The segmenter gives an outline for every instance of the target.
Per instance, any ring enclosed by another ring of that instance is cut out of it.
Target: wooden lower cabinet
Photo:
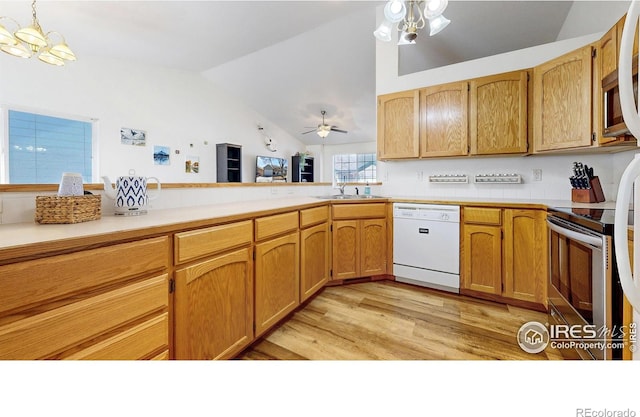
[[[488,221],[489,216],[476,215],[475,209],[479,212],[497,209],[486,209],[464,208],[474,214],[464,221],[462,229],[462,264],[461,289],[472,291],[472,295],[486,294],[504,300],[516,300],[539,306],[547,306],[548,253],[548,238],[546,222],[546,211],[530,209],[501,209],[501,216]]]
[[[152,359],[167,353],[169,348],[169,289],[168,262],[169,246],[167,237],[160,237],[53,256],[0,266],[0,359],[116,359],[121,360]]]
[[[330,231],[328,222],[323,223],[300,231],[300,302],[304,302],[323,287],[329,279],[330,273]]]
[[[332,245],[332,256],[333,262],[332,279],[347,279],[359,277],[360,267],[360,241],[361,237],[360,230],[360,220],[341,220],[333,222]]]
[[[538,303],[546,304],[547,293],[548,261],[548,230],[546,224],[546,212],[542,210],[526,210],[504,209],[504,272],[503,276],[504,284],[503,295],[508,298]]]
[[[333,244],[332,248],[333,260],[333,268],[332,279],[338,280],[387,274],[387,238],[386,219],[361,219],[359,220],[341,220],[333,222]]]
[[[296,232],[255,245],[255,336],[258,337],[296,308],[300,302],[299,257],[299,233]]]
[[[500,295],[502,290],[502,227],[482,225],[463,225],[463,255],[462,259],[463,267],[461,283],[462,288],[489,294]]]
[[[386,254],[387,250],[387,240],[386,219],[368,219],[364,220],[360,220],[361,227],[360,276],[372,276],[386,274],[387,270],[387,258]]]
[[[210,259],[176,271],[175,275],[176,287],[174,300],[175,324],[175,359],[220,359],[231,358],[253,341],[253,261],[251,248],[247,247],[230,253],[217,256]]]

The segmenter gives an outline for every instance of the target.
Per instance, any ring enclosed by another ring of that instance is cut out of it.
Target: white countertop
[[[251,216],[270,211],[328,202],[330,200],[313,197],[287,197],[287,198],[237,202],[175,209],[151,210],[146,215],[134,216],[126,216],[104,215],[100,220],[73,224],[50,224],[24,223],[0,225],[0,251],[30,245],[81,239],[93,236],[108,235],[126,232],[138,232],[148,229],[172,228],[178,230],[182,224],[185,228],[189,223],[222,221],[234,217]],[[483,197],[473,198],[462,197],[412,196],[392,196],[388,200],[411,201],[446,204],[468,203],[542,205],[549,207],[600,208],[607,209],[616,207],[614,202],[608,202],[592,204],[576,203],[566,200],[531,200],[500,198],[496,199]],[[345,203],[354,202],[354,200],[334,200]],[[376,200],[365,200],[370,203]]]
[[[175,226],[192,222],[221,219],[232,216],[250,215],[262,212],[312,204],[316,204],[322,200],[312,197],[290,197],[292,198],[270,199],[257,201],[239,202],[173,209],[149,210],[146,215],[128,216],[103,215],[100,220],[71,224],[49,224],[23,223],[0,225],[0,250],[37,243],[57,241],[124,232],[137,231],[151,228]]]

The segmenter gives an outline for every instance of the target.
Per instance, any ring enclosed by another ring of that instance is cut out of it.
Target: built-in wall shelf
[[[474,180],[475,184],[498,183],[515,184],[522,183],[522,177],[520,174],[512,173],[493,173],[491,174],[479,174],[475,175]]]
[[[469,181],[467,174],[439,174],[437,175],[430,175],[428,178],[430,183],[468,183]]]

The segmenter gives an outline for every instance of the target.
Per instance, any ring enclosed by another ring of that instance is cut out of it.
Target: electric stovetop
[[[566,220],[606,235],[613,235],[615,209],[603,209],[581,208],[569,208],[555,207],[548,210],[549,214]],[[630,210],[628,214],[628,224],[633,226],[633,211]]]

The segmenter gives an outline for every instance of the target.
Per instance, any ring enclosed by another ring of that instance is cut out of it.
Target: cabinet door
[[[534,68],[534,151],[541,151],[590,146],[592,131],[592,46],[587,46],[577,50]]]
[[[34,314],[23,313],[17,314],[13,317],[4,317],[0,326],[0,360],[15,359],[29,360],[40,359],[56,359],[65,358],[69,352],[97,343],[103,342],[105,335],[121,334],[130,328],[128,324],[155,317],[168,309],[168,274],[158,276],[139,281],[104,292],[50,309],[33,309]],[[123,360],[138,359],[128,355],[132,353],[128,342],[115,349],[111,356]],[[158,338],[158,343],[144,353],[149,354],[155,351],[164,350],[168,347],[167,331]]]
[[[175,323],[175,345],[176,359],[194,359],[198,360],[230,358],[237,354],[253,340],[253,265],[251,248],[245,248],[228,254],[222,255],[175,272],[176,286],[174,299]]]
[[[255,332],[257,337],[292,311],[299,305],[300,293],[299,268],[299,234],[297,232],[256,245],[255,276]]]
[[[617,28],[615,24],[601,39],[599,45],[601,60],[601,69],[600,74],[602,78],[617,70],[618,48],[617,41],[618,43]]]
[[[426,88],[421,92],[420,115],[421,124],[420,129],[420,156],[425,157],[468,155],[468,82],[458,82]]]
[[[526,153],[528,149],[527,98],[528,71],[515,72],[487,77],[471,81],[470,112],[470,144],[471,154],[481,155]]]
[[[463,253],[462,261],[463,265],[461,281],[461,287],[465,289],[491,294],[500,295],[502,291],[502,269],[501,228],[495,226],[469,225],[465,224],[463,227]]]
[[[504,297],[538,303],[547,305],[548,258],[548,239],[546,221],[546,212],[541,210],[526,210],[504,209]]]
[[[622,36],[624,26],[626,19],[626,14],[616,23],[617,41],[617,53],[616,60],[620,59],[619,58],[619,52]],[[632,51],[633,57],[639,53],[639,43],[638,32],[636,31],[634,39],[634,43]],[[605,74],[601,74],[604,76]]]
[[[419,155],[419,89],[380,96],[378,98],[377,133],[378,159],[417,158]]]
[[[332,279],[342,279],[355,278],[359,276],[360,258],[360,241],[361,237],[358,220],[342,220],[333,222],[333,243],[332,248],[333,270]]]
[[[329,223],[324,223],[307,229],[301,230],[300,235],[300,301],[303,302],[323,287],[328,282],[330,271],[330,255],[329,250],[330,240]]]
[[[361,224],[361,236],[360,240],[361,244],[360,253],[360,276],[372,276],[386,274],[387,246],[387,240],[386,219],[369,219],[367,220],[360,220]]]

